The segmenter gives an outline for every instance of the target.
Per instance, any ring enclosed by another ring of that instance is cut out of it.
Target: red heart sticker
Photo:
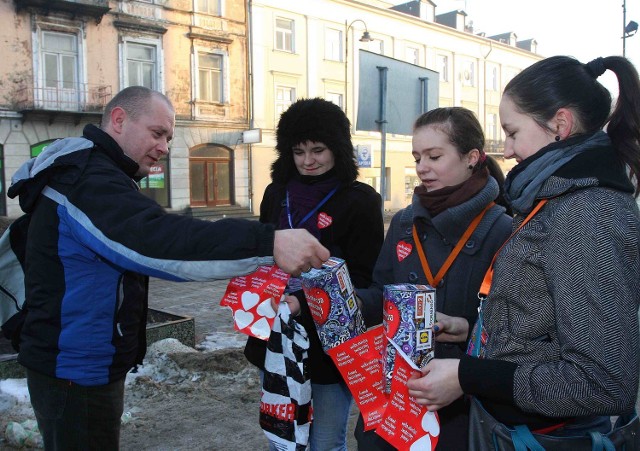
[[[411,253],[412,249],[412,245],[404,241],[399,241],[396,247],[398,261],[400,262],[406,258]]]
[[[317,225],[319,229],[322,229],[327,227],[331,225],[332,223],[332,217],[323,212],[321,212],[318,216]]]
[[[330,301],[327,292],[318,287],[314,287],[305,292],[307,303],[314,321],[320,325],[324,324],[327,320],[330,309]]]

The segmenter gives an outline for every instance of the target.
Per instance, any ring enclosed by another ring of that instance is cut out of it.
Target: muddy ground
[[[248,364],[240,349],[235,348],[201,352],[183,346],[178,343],[173,349],[150,350],[144,364],[136,377],[128,376],[121,439],[121,450],[267,450],[267,441],[258,424],[258,412],[260,393],[259,375],[255,368]],[[34,416],[29,403],[19,403],[8,411],[2,411],[0,418],[0,437],[4,438],[7,422],[12,421],[21,422]],[[355,450],[352,433],[357,411],[353,408],[349,437],[349,450]],[[0,443],[0,450],[16,450],[3,439]]]

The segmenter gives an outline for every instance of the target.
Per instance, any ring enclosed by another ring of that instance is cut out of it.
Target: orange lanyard
[[[415,225],[413,225],[412,233],[423,269],[428,282],[431,287],[436,288],[458,255],[464,245],[468,240],[479,224],[484,215],[495,203],[493,202],[488,205],[485,208],[480,214],[475,217],[466,230],[434,278],[428,264],[424,251],[417,233]]]
[[[544,199],[539,202],[524,220],[520,225],[509,237],[502,245],[495,254],[489,267],[485,275],[479,290],[478,296],[480,299],[484,299],[488,296],[492,282],[494,270],[494,263],[497,257],[503,248],[506,244],[546,203],[549,199]]]

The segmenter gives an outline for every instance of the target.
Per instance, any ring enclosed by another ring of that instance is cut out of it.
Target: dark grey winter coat
[[[392,220],[374,270],[373,276],[374,284],[367,290],[356,290],[364,305],[364,314],[368,327],[382,322],[382,290],[384,285],[404,283],[427,284],[427,280],[420,263],[412,235],[412,226],[415,222],[432,274],[436,274],[473,219],[498,195],[498,183],[490,177],[485,187],[475,197],[455,207],[450,208],[433,218],[421,204],[415,194],[411,205],[395,214]],[[437,311],[453,316],[463,316],[473,324],[477,316],[478,299],[477,294],[484,275],[494,254],[510,234],[512,219],[505,214],[504,207],[495,205],[488,211],[447,272],[437,289],[436,295]],[[436,357],[458,358],[464,353],[465,345],[437,343],[436,348]],[[411,253],[400,261],[397,246],[401,241],[411,245]]]
[[[486,408],[502,422],[521,422],[540,427],[544,418],[560,423],[562,418],[590,415],[617,415],[633,410],[637,394],[639,361],[638,310],[640,303],[640,216],[625,169],[610,146],[587,150],[546,180],[537,194],[536,199],[550,198],[546,205],[506,244],[496,261],[492,288],[486,301],[483,315],[488,336],[485,360],[465,359],[461,361],[459,375],[463,391],[482,398]],[[523,215],[514,220],[514,228],[524,219]],[[505,406],[514,406],[516,410],[506,411]]]

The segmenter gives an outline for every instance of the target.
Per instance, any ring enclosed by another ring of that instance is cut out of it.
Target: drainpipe
[[[254,118],[253,113],[254,109],[253,98],[254,87],[253,70],[252,34],[252,0],[247,0],[246,4],[247,8],[246,15],[247,13],[247,64],[249,80],[248,94],[249,112],[249,129],[254,129]],[[244,144],[247,146],[248,154],[248,187],[249,209],[253,214],[253,204],[252,200],[253,196],[252,157],[252,144]]]

